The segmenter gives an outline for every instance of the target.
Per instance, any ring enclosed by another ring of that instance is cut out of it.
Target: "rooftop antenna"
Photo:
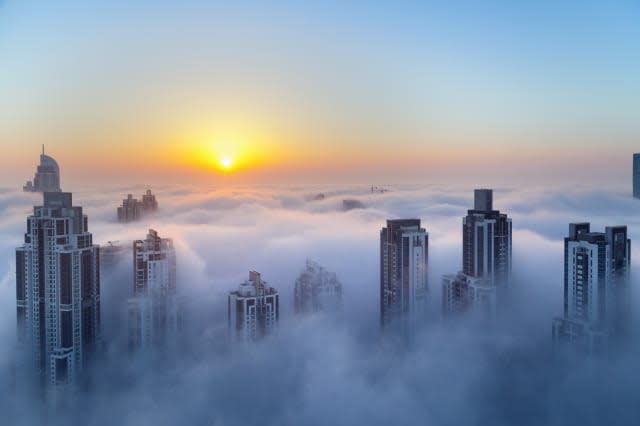
[[[43,143],[42,146],[42,155],[45,155],[45,147]]]

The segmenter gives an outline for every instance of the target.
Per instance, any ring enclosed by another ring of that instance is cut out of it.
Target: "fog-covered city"
[[[414,421],[483,424],[562,424],[579,421],[585,424],[631,421],[637,415],[635,369],[637,337],[608,348],[606,355],[580,351],[569,359],[553,353],[552,320],[563,313],[563,238],[567,236],[569,222],[590,222],[594,231],[609,225],[626,225],[632,242],[639,229],[640,206],[623,188],[494,188],[494,207],[511,217],[513,229],[513,267],[508,296],[498,298],[498,317],[490,321],[468,312],[452,320],[443,318],[442,276],[462,270],[462,219],[474,205],[473,187],[424,185],[262,186],[233,188],[155,187],[159,209],[127,224],[119,222],[116,208],[127,194],[143,194],[147,187],[84,188],[73,192],[73,205],[84,209],[94,241],[102,247],[121,247],[107,268],[102,264],[100,349],[84,376],[82,390],[63,391],[54,404],[21,382],[17,350],[15,310],[15,248],[20,246],[33,205],[42,205],[42,196],[5,188],[2,193],[2,251],[4,258],[1,286],[3,411],[12,424],[109,424],[115,416],[121,424],[228,424],[251,423],[276,424],[377,424]],[[175,242],[177,286],[185,316],[175,344],[137,352],[127,347],[127,302],[133,291],[132,240],[144,240],[150,228]],[[380,230],[390,218],[419,218],[428,235],[428,279],[427,310],[410,342],[380,328]],[[244,345],[230,338],[227,299],[252,269],[280,294],[280,311],[275,331]],[[340,311],[294,314],[294,285],[309,258],[335,273],[343,288]],[[637,321],[636,263],[631,264],[634,325]],[[359,208],[344,209],[344,200],[357,200]]]

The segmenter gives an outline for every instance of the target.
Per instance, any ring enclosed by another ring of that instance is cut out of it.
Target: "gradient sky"
[[[442,182],[449,181],[494,182],[543,179],[628,181],[632,152],[640,149],[640,1],[571,1],[315,2],[112,1],[108,2],[0,0],[0,178],[13,185],[32,177],[41,143],[61,162],[65,190],[73,179],[117,179],[201,178],[258,181]],[[233,156],[237,171],[226,174],[214,169],[219,157]]]

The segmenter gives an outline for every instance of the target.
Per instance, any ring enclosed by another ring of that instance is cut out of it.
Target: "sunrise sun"
[[[230,170],[233,166],[233,160],[231,157],[227,156],[223,156],[219,159],[219,163],[222,169],[226,170]]]

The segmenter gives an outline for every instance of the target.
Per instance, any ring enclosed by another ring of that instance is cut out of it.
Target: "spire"
[[[45,147],[43,143],[42,146],[42,155],[45,155]]]

